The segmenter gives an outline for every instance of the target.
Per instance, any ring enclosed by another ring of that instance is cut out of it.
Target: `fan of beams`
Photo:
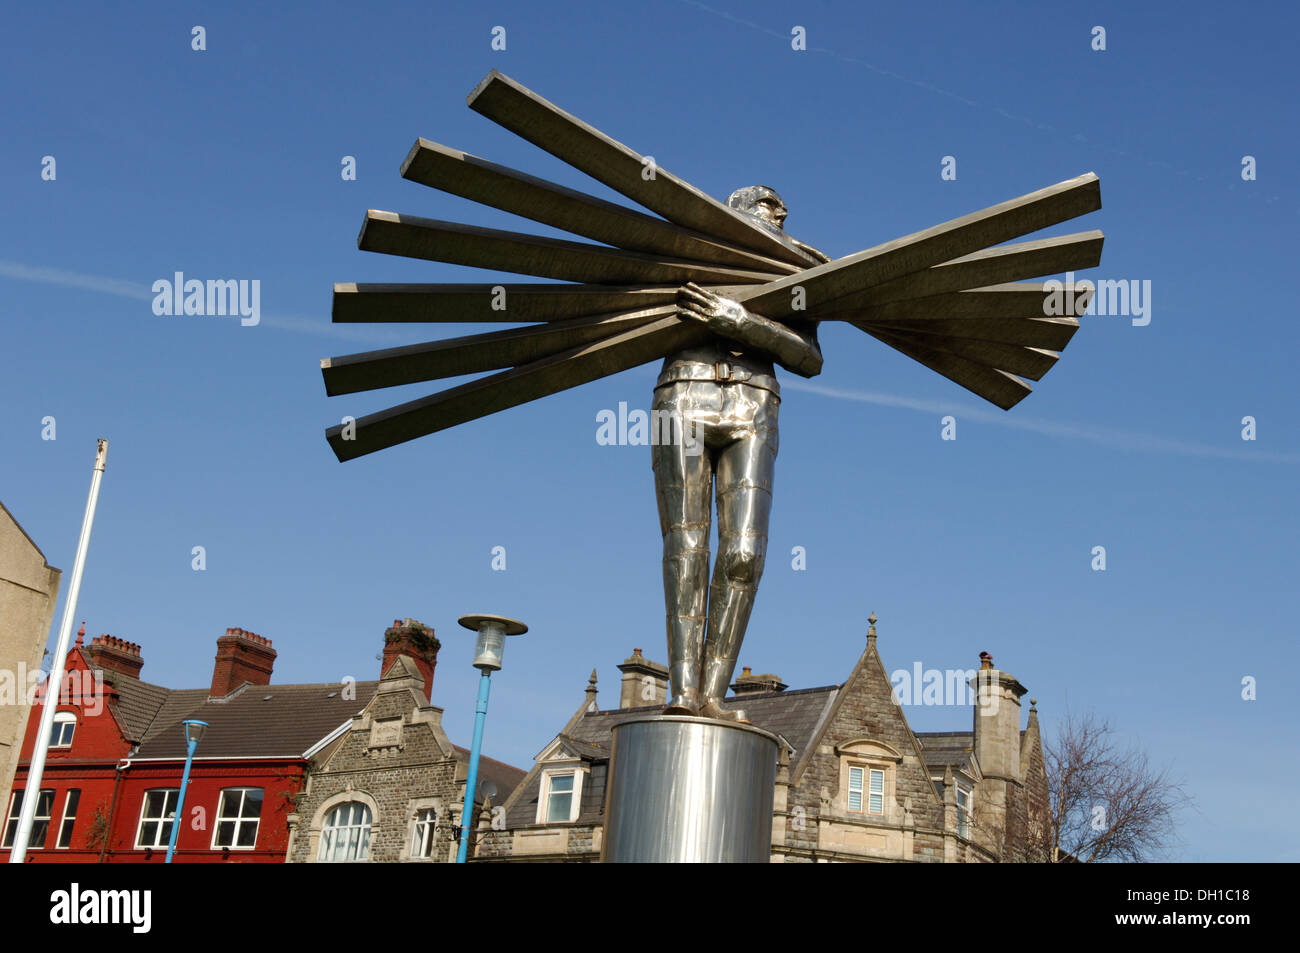
[[[1005,245],[1000,244],[1101,208],[1099,180],[1091,173],[821,265],[784,235],[767,229],[659,167],[623,145],[494,69],[467,98],[471,108],[656,214],[626,208],[420,138],[402,165],[402,177],[589,239],[570,241],[370,210],[357,243],[364,250],[554,279],[560,282],[499,284],[335,284],[333,322],[534,322],[522,327],[326,359],[320,362],[328,394],[336,395],[486,372],[486,376],[327,430],[327,438],[340,461],[351,459],[650,362],[708,339],[707,326],[675,316],[677,289],[689,280],[735,300],[767,318],[847,322],[1003,409],[1016,405],[1051,367],[1076,330],[1088,301],[1087,286],[1072,295],[1076,315],[1048,316],[1045,285],[1024,280],[1097,266],[1104,238],[1098,230]]]

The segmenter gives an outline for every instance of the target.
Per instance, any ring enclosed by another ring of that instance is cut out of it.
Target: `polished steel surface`
[[[679,291],[678,316],[705,323],[713,334],[709,342],[668,356],[656,384],[653,410],[670,413],[691,440],[651,446],[661,528],[670,686],[666,713],[745,721],[744,711],[720,707],[731,680],[764,567],[778,437],[779,391],[773,361],[809,377],[820,371],[822,359],[813,322],[795,328],[751,313],[736,301],[690,283]],[[787,211],[778,194],[763,185],[735,191],[727,202],[765,228],[780,232]],[[709,540],[716,487],[719,549],[709,584]]]
[[[662,715],[628,720],[615,727],[606,803],[602,860],[606,862],[713,863],[770,861],[772,811],[778,744],[776,736],[752,727],[710,719]]]

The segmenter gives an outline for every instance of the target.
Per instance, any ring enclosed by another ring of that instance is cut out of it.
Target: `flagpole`
[[[89,497],[83,520],[71,582],[64,608],[63,618],[49,676],[46,682],[40,724],[24,790],[21,815],[9,863],[24,863],[35,818],[55,713],[57,709],[76,608],[102,477],[105,469],[108,440],[99,438]]]

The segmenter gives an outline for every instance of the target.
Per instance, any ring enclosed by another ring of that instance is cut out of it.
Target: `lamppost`
[[[496,615],[465,615],[458,620],[463,627],[477,632],[474,666],[481,671],[476,708],[476,716],[463,805],[457,863],[465,863],[467,859],[482,739],[488,707],[491,671],[501,670],[506,636],[520,635],[527,632],[527,626],[516,620]]]
[[[172,827],[165,863],[171,863],[177,840],[179,829],[183,821],[183,809],[192,760],[198,745],[209,724],[200,720],[188,719],[181,722],[184,727],[187,744],[187,754]]]

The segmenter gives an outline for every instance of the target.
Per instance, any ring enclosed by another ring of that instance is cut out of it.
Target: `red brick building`
[[[283,862],[288,842],[288,820],[318,748],[366,706],[379,682],[270,685],[276,653],[268,639],[235,628],[219,638],[211,685],[207,688],[175,690],[141,681],[141,646],[104,635],[85,645],[82,634],[69,654],[27,862],[161,863],[166,855],[186,753],[183,719],[199,719],[210,725],[195,753],[174,862]],[[12,791],[6,799],[0,841],[0,860],[6,860],[15,835],[27,773],[44,700],[42,690],[30,716]],[[386,639],[383,665],[385,670],[399,654],[410,657],[431,686],[437,651],[430,629],[426,642]]]

